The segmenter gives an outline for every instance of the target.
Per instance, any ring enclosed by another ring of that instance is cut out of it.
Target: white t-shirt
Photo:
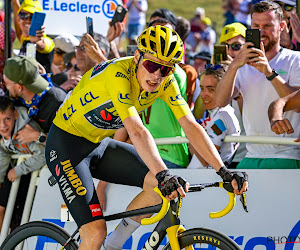
[[[139,11],[135,5],[131,1],[128,5],[132,4],[131,8],[129,9],[128,18],[128,24],[136,24],[145,25],[146,23],[146,12],[148,8],[148,5],[147,0],[139,0],[137,2],[139,6],[142,11]]]
[[[214,145],[220,147],[219,153],[223,162],[227,162],[230,164],[233,156],[238,147],[239,143],[231,142],[223,142],[226,135],[236,136],[240,135],[240,128],[238,120],[234,113],[234,109],[229,105],[222,108],[216,108],[212,110],[209,110],[209,116],[200,124],[206,131],[208,135],[212,141]],[[199,160],[194,159],[190,164],[188,168],[198,168],[203,167]]]
[[[286,134],[276,135],[271,129],[268,117],[268,108],[271,102],[279,98],[278,94],[270,81],[267,80],[264,74],[260,72],[255,68],[246,64],[238,70],[237,76],[235,84],[240,91],[243,97],[243,122],[247,136],[269,136],[300,138],[300,114],[293,111],[284,112],[284,118],[290,119],[289,120],[294,129],[294,133],[290,134]],[[296,87],[300,87],[300,53],[298,52],[286,49],[282,49],[269,63],[271,68],[276,70],[283,79],[291,86]],[[296,159],[300,160],[300,151],[299,146],[295,145],[253,144],[248,143],[247,148],[248,152],[246,157],[255,158],[279,158]]]

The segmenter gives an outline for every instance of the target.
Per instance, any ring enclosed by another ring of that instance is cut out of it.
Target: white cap
[[[198,15],[204,16],[205,15],[205,11],[204,8],[198,7],[197,7],[195,11],[195,14]]]
[[[57,48],[67,53],[74,51],[74,47],[79,45],[80,41],[74,36],[73,35],[68,33],[64,33],[54,38],[55,48]]]

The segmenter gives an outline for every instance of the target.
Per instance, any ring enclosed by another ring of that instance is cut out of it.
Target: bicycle
[[[230,238],[217,231],[205,228],[195,228],[186,230],[182,225],[179,217],[183,199],[180,197],[175,201],[169,202],[166,198],[162,196],[157,186],[154,191],[159,193],[163,201],[161,204],[110,215],[104,217],[105,221],[110,221],[135,216],[156,213],[156,215],[150,218],[146,218],[141,221],[141,225],[147,225],[159,222],[156,226],[142,249],[147,250],[151,249],[156,250],[160,245],[166,235],[168,235],[169,242],[163,248],[163,250],[177,250],[181,249],[192,250],[204,245],[206,249],[236,250],[240,250],[237,244]],[[41,221],[34,221],[22,225],[15,229],[5,240],[1,246],[0,250],[21,249],[30,245],[26,242],[32,237],[38,236],[39,237],[43,236],[51,239],[57,244],[55,249],[59,249],[74,250],[78,249],[79,235],[76,240],[76,236],[79,232],[79,228],[70,236],[64,229],[52,223]],[[225,188],[229,195],[229,203],[224,209],[218,212],[209,213],[211,218],[218,218],[227,214],[231,211],[235,204],[236,198],[230,183],[214,182],[215,183],[198,184],[189,186],[189,192],[198,192],[210,187],[218,187]],[[246,212],[247,210],[245,195],[243,194],[240,199]],[[45,249],[37,247],[34,249]]]

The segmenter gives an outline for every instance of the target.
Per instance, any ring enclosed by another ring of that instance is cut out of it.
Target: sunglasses
[[[280,2],[276,1],[275,2],[281,6],[281,9],[282,7],[285,11],[289,12],[293,10],[294,6]]]
[[[85,47],[83,46],[76,46],[74,47],[75,51],[75,52],[81,50],[79,51],[85,52]]]
[[[144,59],[143,57],[143,62],[142,64],[146,69],[149,73],[153,73],[160,69],[162,78],[163,77],[165,77],[171,74],[175,71],[175,67],[173,65],[172,67],[167,65],[162,64],[149,59]]]
[[[243,45],[244,44],[236,43],[231,44],[223,43],[226,45],[230,48],[235,51],[239,51]]]
[[[66,63],[67,70],[69,70],[73,68],[74,68],[75,71],[80,71],[80,70],[77,66],[77,64],[74,64],[74,65],[70,62],[68,63]]]
[[[22,20],[28,20],[26,19],[32,20],[32,18],[33,14],[29,13],[21,12],[19,12],[18,17]]]
[[[205,70],[209,69],[213,69],[211,70],[216,71],[220,69],[220,68],[224,69],[222,65],[218,64],[214,65],[212,64],[208,64],[205,66]]]

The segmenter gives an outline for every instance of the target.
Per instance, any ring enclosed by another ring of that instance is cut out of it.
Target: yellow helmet
[[[143,31],[139,37],[137,42],[138,48],[142,52],[151,54],[159,59],[172,63],[178,63],[180,62],[184,52],[184,48],[183,43],[181,39],[177,33],[168,27],[158,25],[150,27]]]

